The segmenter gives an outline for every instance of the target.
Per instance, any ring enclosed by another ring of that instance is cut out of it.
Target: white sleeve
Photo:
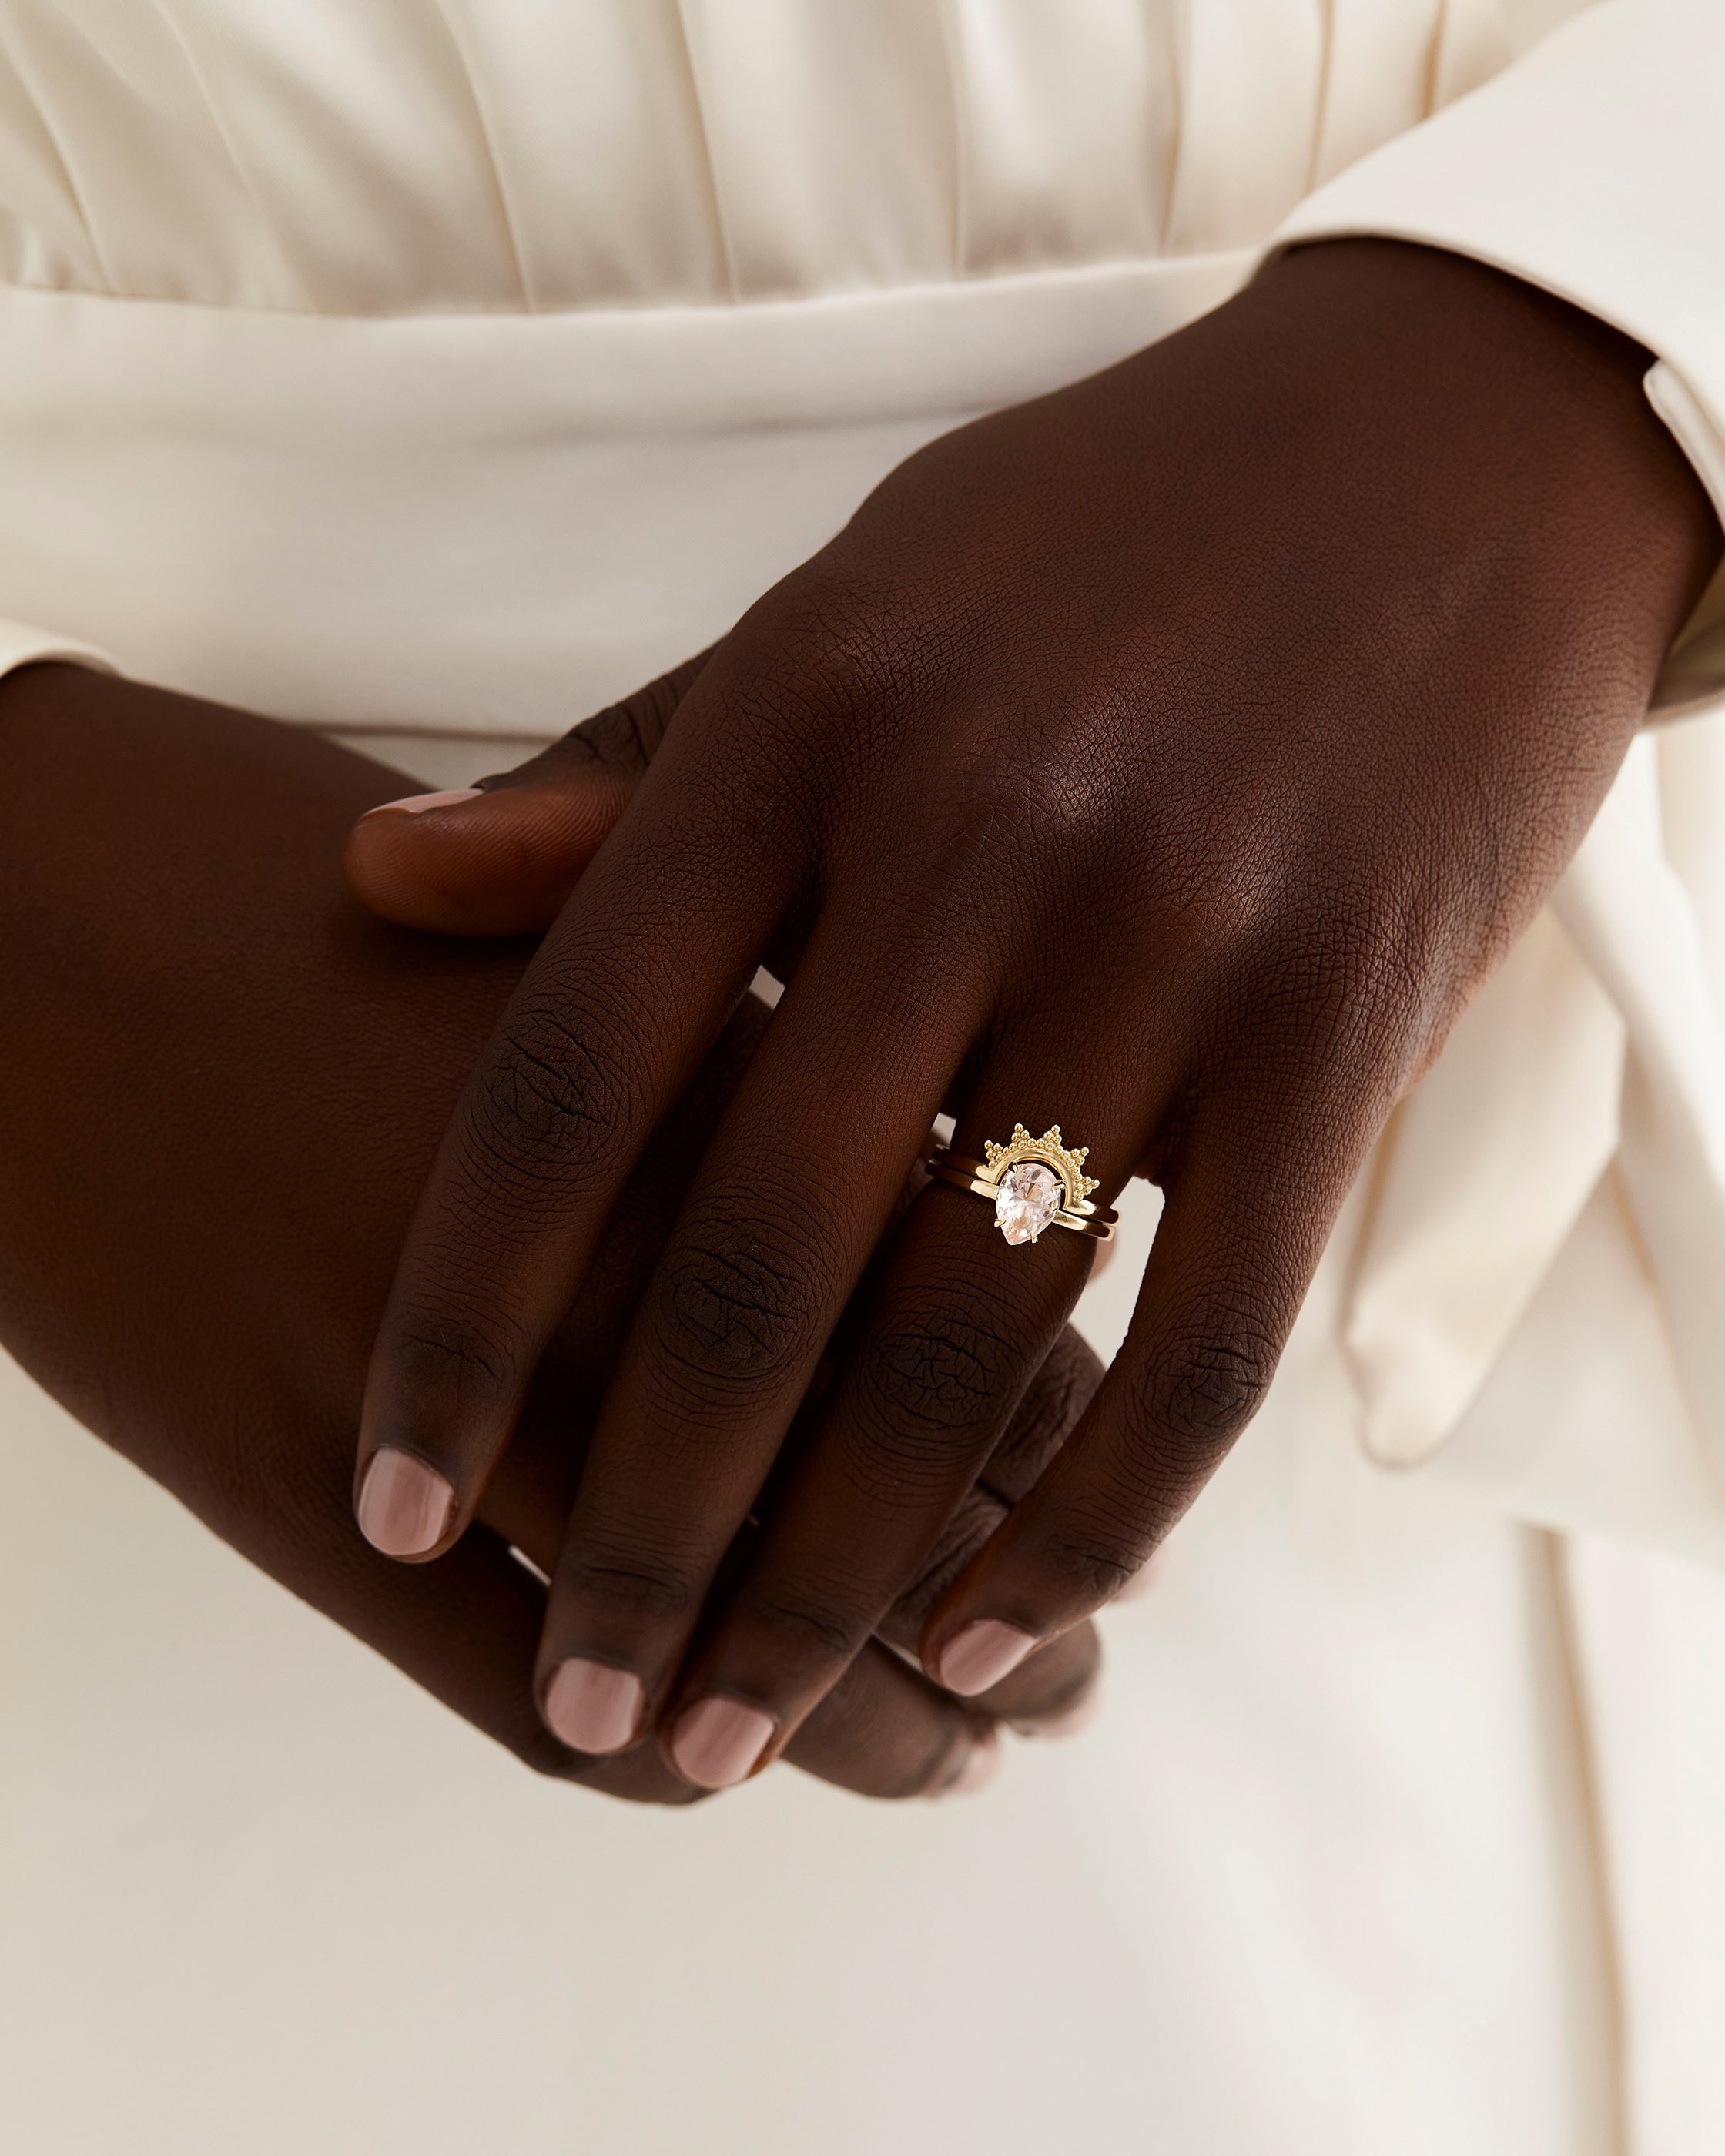
[[[118,670],[107,655],[86,643],[0,618],[0,676],[30,663],[55,660],[78,663],[110,672]]]
[[[1439,1064],[1393,1118],[1375,1163],[1344,1322],[1368,1452],[1384,1465],[1455,1476],[1514,1515],[1725,1560],[1725,578],[1686,629],[1661,679],[1659,702],[1691,716],[1645,732],[1553,901],[1466,1015]],[[1354,233],[1397,237],[1464,253],[1540,285],[1620,327],[1653,352],[1647,393],[1725,515],[1725,0],[1604,0],[1550,35],[1486,85],[1344,172],[1308,198],[1279,231],[1277,244]]]

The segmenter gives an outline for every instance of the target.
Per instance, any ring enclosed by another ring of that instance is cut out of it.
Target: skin
[[[537,1770],[630,1799],[684,1803],[694,1792],[647,1750],[614,1759],[578,1757],[547,1732],[531,1681],[546,1596],[510,1545],[550,1569],[619,1342],[713,1130],[766,1029],[760,1005],[740,1007],[667,1120],[654,1158],[625,1189],[547,1352],[520,1428],[460,1544],[434,1568],[395,1566],[366,1547],[349,1507],[352,1452],[367,1359],[407,1219],[462,1084],[526,966],[531,946],[457,944],[391,928],[363,913],[341,886],[339,855],[353,819],[403,786],[402,776],[301,731],[71,667],[39,666],[0,682],[0,729],[8,776],[0,809],[0,1338],[53,1394],[239,1550]],[[877,1796],[937,1793],[985,1763],[996,1713],[1034,1728],[1070,1711],[1094,1676],[1096,1643],[1045,1661],[974,1707],[945,1696],[885,1643],[910,1647],[935,1596],[1039,1475],[1097,1383],[1096,1358],[1070,1334],[992,1460],[970,1506],[789,1757],[824,1779]]]
[[[770,1032],[713,1137],[634,1320],[597,1425],[547,1611],[540,1683],[571,1656],[638,1673],[647,1703],[634,1734],[676,1764],[697,1703],[729,1700],[768,1729],[758,1765],[803,1727],[957,1508],[1081,1286],[1091,1250],[1066,1234],[1009,1250],[978,1199],[937,1184],[917,1199],[762,1541],[715,1602],[719,1562],[763,1483],[938,1105],[958,1110],[957,1149],[1059,1121],[1111,1198],[1133,1172],[1163,1185],[1168,1205],[1127,1343],[1070,1444],[936,1604],[921,1641],[926,1667],[966,1689],[1082,1621],[1146,1562],[1260,1402],[1343,1196],[1384,1121],[1562,873],[1640,722],[1660,660],[1718,558],[1719,532],[1696,479],[1641,395],[1647,354],[1591,317],[1460,257],[1368,240],[1296,251],[1206,319],[1101,376],[947,435],[889,476],[833,542],[762,599],[685,682],[650,769],[566,903],[470,1078],[421,1198],[373,1353],[358,1462],[393,1447],[448,1483],[447,1545],[473,1512],[516,1425],[528,1377],[626,1178],[763,957],[793,976]],[[532,783],[388,834],[398,886],[415,845],[439,925],[501,925],[511,858],[537,905],[603,817],[592,799],[551,808],[552,764]]]

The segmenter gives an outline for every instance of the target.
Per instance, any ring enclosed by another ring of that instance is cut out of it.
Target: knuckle
[[[555,1587],[559,1600],[570,1594],[583,1603],[602,1606],[627,1623],[660,1626],[679,1625],[691,1617],[698,1603],[698,1589],[687,1568],[669,1556],[598,1547],[568,1553],[560,1566]]]
[[[1275,954],[1269,963],[1279,964],[1286,896],[1279,878],[1262,873],[1263,852],[1244,846],[1239,854],[1197,862],[1183,860],[1165,879],[1157,927],[1180,963],[1195,971],[1251,963],[1260,952]]]
[[[739,676],[731,709],[730,727],[747,732],[752,754],[768,757],[788,803],[798,805],[814,829],[825,820],[810,781],[820,771],[831,781],[834,762],[848,786],[874,783],[892,770],[907,716],[927,704],[952,669],[952,639],[941,617],[896,582],[882,582],[831,562],[816,561],[777,588],[745,617],[736,634],[735,655],[748,670]]]
[[[1102,1382],[1103,1365],[1082,1337],[1067,1327],[1032,1379],[1009,1428],[999,1463],[1002,1470],[1034,1471],[1059,1450],[1083,1414]]]
[[[1420,965],[1412,938],[1387,916],[1374,919],[1368,908],[1332,898],[1316,911],[1309,906],[1264,943],[1246,977],[1258,1035],[1280,1067],[1320,1081],[1372,1064],[1377,1049],[1391,1052],[1401,1031],[1410,988],[1416,993]]]
[[[803,684],[818,696],[825,716],[897,701],[925,685],[942,641],[937,616],[908,584],[863,576],[828,561],[809,565],[773,595],[771,603],[771,642],[791,662],[778,678]]]
[[[1082,730],[1051,721],[1039,729],[1028,726],[1023,711],[961,702],[948,716],[942,754],[932,769],[919,773],[916,836],[906,842],[916,902],[944,931],[974,943],[980,931],[991,940],[1047,927],[1052,911],[1072,911],[1076,894],[1117,883],[1119,860],[1137,850],[1134,834],[1122,828],[1119,788],[1105,758],[1066,742]]]
[[[1138,840],[1143,929],[1174,973],[1194,980],[1224,979],[1261,969],[1273,981],[1293,929],[1303,921],[1303,888],[1287,872],[1273,832],[1214,804],[1193,828],[1151,829]]]
[[[578,1171],[602,1156],[625,1124],[633,1095],[619,1062],[561,1010],[535,1002],[511,1015],[496,1052],[487,1058],[468,1096],[469,1122],[481,1158],[507,1171],[525,1171],[535,1178]]]
[[[1245,1427],[1262,1399],[1269,1378],[1259,1356],[1233,1343],[1210,1342],[1190,1353],[1168,1382],[1163,1398],[1161,1420],[1168,1435],[1199,1444],[1226,1442]]]
[[[914,1440],[914,1450],[932,1441],[944,1451],[944,1439],[968,1436],[997,1419],[1020,1375],[1018,1354],[995,1324],[977,1310],[955,1301],[941,1309],[926,1306],[884,1312],[862,1347],[860,1373],[881,1430]]]
[[[1089,829],[1091,809],[1081,776],[1043,768],[1031,752],[999,738],[1003,720],[992,712],[973,715],[952,745],[952,753],[927,788],[922,811],[930,855],[931,889],[918,898],[939,908],[942,926],[976,932],[977,891],[986,890],[995,904],[1024,901],[1045,891],[1051,875],[1070,871],[1081,857]]]
[[[842,1607],[835,1597],[816,1594],[800,1584],[796,1589],[782,1588],[752,1594],[746,1610],[748,1625],[800,1665],[812,1656],[824,1663],[848,1664],[869,1636],[868,1618]]]
[[[581,722],[542,757],[542,762],[553,770],[597,771],[634,776],[644,770],[664,732],[665,719],[660,717],[654,694],[656,684],[618,704],[610,706]]]
[[[1042,1561],[1060,1582],[1064,1589],[1088,1608],[1111,1599],[1137,1570],[1137,1559],[1106,1522],[1076,1516],[1052,1528],[1042,1543]]]
[[[1223,1317],[1171,1346],[1153,1373],[1145,1396],[1150,1429],[1157,1443],[1173,1445],[1179,1453],[1209,1458],[1232,1442],[1255,1414],[1269,1387],[1277,1360],[1278,1345],[1260,1320],[1240,1312]]]
[[[470,1312],[461,1314],[411,1307],[395,1317],[388,1332],[394,1379],[411,1399],[424,1404],[436,1402],[455,1415],[493,1403],[510,1394],[520,1363],[522,1342],[502,1314],[494,1313],[487,1323],[479,1323]]]
[[[754,1229],[738,1229],[726,1235],[699,1233],[666,1257],[650,1295],[649,1316],[655,1342],[673,1365],[706,1389],[760,1388],[784,1378],[814,1335],[817,1322],[817,1291],[801,1253]]]
[[[1296,875],[1271,875],[1261,880],[1269,902],[1257,921],[1243,919],[1206,946],[1204,962],[1217,959],[1234,981],[1214,1040],[1236,1065],[1242,1051],[1259,1077],[1317,1089],[1328,1105],[1329,1121],[1351,1126],[1377,1101],[1386,1112],[1398,1077],[1428,1040],[1442,1038],[1473,983],[1471,972],[1458,963],[1447,927],[1418,894],[1404,894],[1363,880],[1357,870],[1301,860]]]
[[[883,1620],[882,1635],[893,1644],[914,1647],[925,1617],[999,1527],[1008,1508],[978,1486],[965,1502],[916,1568]]]
[[[989,839],[1030,843],[1035,850],[1069,860],[1085,859],[1096,847],[1112,852],[1120,810],[1113,773],[1101,758],[1069,752],[1063,742],[1055,753],[1046,738],[1022,739],[1015,732],[980,764],[979,774],[973,779],[975,807]]]
[[[711,648],[633,691],[629,696],[583,720],[546,754],[549,759],[562,758],[576,764],[617,769],[630,774],[644,771],[662,743],[678,707],[711,656]]]
[[[1485,972],[1504,954],[1489,938],[1483,948],[1471,932],[1461,931],[1425,897],[1377,894],[1361,912],[1350,1000],[1349,1045],[1356,1063],[1366,1068],[1405,1067],[1445,1037]]]

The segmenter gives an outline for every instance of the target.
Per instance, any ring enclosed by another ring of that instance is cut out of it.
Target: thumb
[[[482,779],[476,788],[409,797],[372,808],[355,824],[344,851],[344,868],[352,890],[372,911],[405,926],[450,934],[496,936],[542,931],[554,920],[578,879],[621,814],[656,752],[680,704],[710,655],[703,652],[583,722],[554,744],[510,772]]]

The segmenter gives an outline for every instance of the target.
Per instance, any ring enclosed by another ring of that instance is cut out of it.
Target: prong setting
[[[1068,1148],[1063,1142],[1060,1124],[1051,1125],[1040,1138],[1033,1138],[1023,1123],[1016,1123],[1006,1145],[986,1141],[983,1180],[998,1183],[1020,1161],[1040,1161],[1053,1170],[1063,1183],[1066,1206],[1072,1209],[1081,1204],[1100,1185],[1097,1179],[1083,1174],[1083,1167],[1088,1155],[1088,1147]]]

